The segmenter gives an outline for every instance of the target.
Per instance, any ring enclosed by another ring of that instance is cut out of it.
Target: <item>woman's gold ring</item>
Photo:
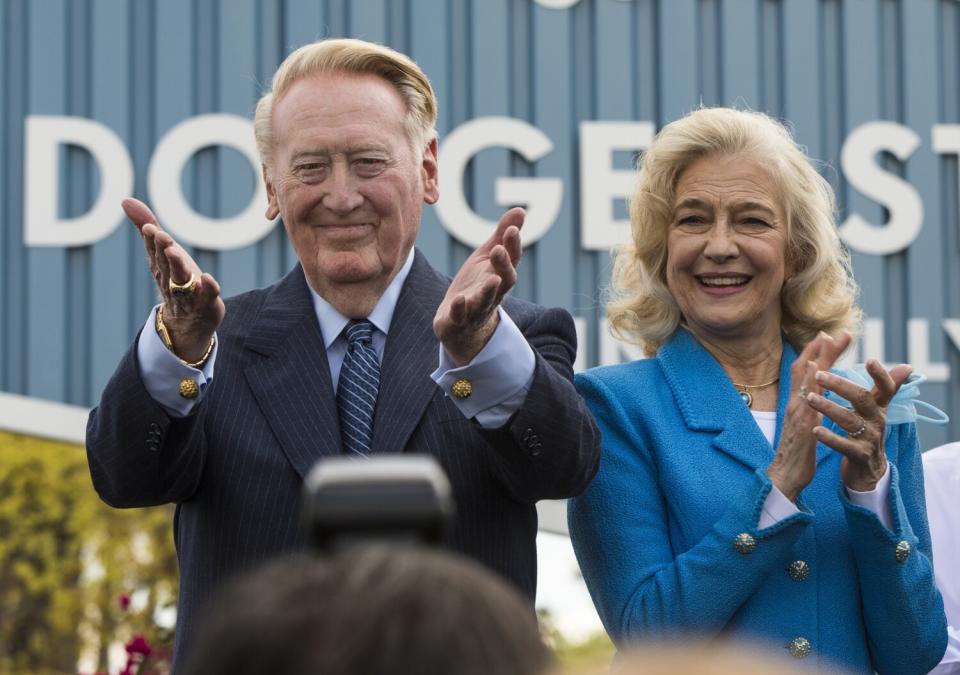
[[[172,276],[168,282],[168,288],[171,294],[176,295],[192,295],[199,289],[200,283],[199,275],[193,273],[189,280],[181,284],[173,281]]]
[[[866,422],[862,416],[858,416],[860,423],[859,428],[852,432],[848,432],[848,437],[853,438],[857,438],[861,436],[866,430]]]

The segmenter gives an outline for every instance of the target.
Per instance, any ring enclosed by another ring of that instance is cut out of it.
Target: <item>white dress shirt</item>
[[[941,663],[931,671],[931,675],[960,675],[960,442],[954,442],[930,450],[922,454],[927,514],[933,546],[933,561],[936,583],[942,595],[948,626],[948,645]]]
[[[441,344],[439,351],[439,368],[430,375],[447,392],[455,380],[465,376],[473,385],[473,395],[468,399],[449,398],[468,419],[475,419],[482,427],[493,428],[501,426],[520,408],[532,383],[535,367],[535,357],[523,334],[502,308],[498,308],[500,322],[496,330],[481,352],[467,365],[457,368]],[[144,384],[151,397],[173,417],[185,417],[203,397],[207,387],[213,378],[218,344],[201,370],[188,366],[165,347],[155,329],[156,306],[141,332],[137,346],[138,363]],[[347,348],[347,340],[341,333],[349,321],[311,288],[315,311],[327,353],[333,389],[337,388],[340,372]],[[392,318],[402,287],[413,264],[414,254],[412,248],[406,261],[378,301],[368,318],[376,329],[372,332],[373,346],[381,362]],[[200,395],[193,399],[185,399],[179,395],[179,384],[184,379],[193,379],[199,387]]]

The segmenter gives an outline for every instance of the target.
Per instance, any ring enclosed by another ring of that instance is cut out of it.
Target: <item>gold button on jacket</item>
[[[756,547],[756,541],[754,537],[748,533],[742,533],[737,535],[734,542],[734,546],[738,553],[745,555],[752,553]]]
[[[801,659],[805,658],[812,652],[812,645],[807,639],[799,635],[788,643],[787,648],[793,658]]]
[[[809,575],[809,566],[804,560],[797,560],[792,562],[791,562],[787,569],[790,578],[794,581],[804,581]]]
[[[910,544],[906,540],[902,540],[896,545],[895,552],[895,558],[898,563],[902,563],[906,561],[912,551]]]

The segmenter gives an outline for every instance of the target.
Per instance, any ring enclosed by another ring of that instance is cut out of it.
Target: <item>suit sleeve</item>
[[[598,475],[586,491],[567,505],[571,539],[582,573],[605,628],[616,644],[623,645],[649,638],[675,637],[690,632],[707,637],[720,633],[736,612],[776,570],[782,570],[790,558],[791,548],[814,518],[806,508],[763,530],[757,528],[763,503],[772,486],[765,473],[759,469],[741,494],[731,493],[726,511],[699,542],[679,554],[672,549],[668,527],[667,497],[661,488],[651,450],[614,393],[598,378],[589,373],[578,377],[577,386],[595,415],[603,437],[603,455]]]
[[[867,631],[874,667],[880,675],[926,673],[938,663],[946,649],[947,633],[943,602],[935,584],[931,560],[932,550],[924,499],[922,469],[915,425],[910,423],[890,427],[886,444],[888,456],[892,458],[889,496],[893,522],[893,530],[885,528],[875,513],[852,503],[841,487],[840,498],[843,503],[858,573]]]
[[[135,343],[125,355],[104,390],[99,406],[90,411],[86,435],[88,462],[94,487],[105,502],[116,507],[138,507],[185,501],[193,494],[200,480],[206,447],[202,431],[203,403],[198,404],[188,417],[172,418],[149,394],[138,372]]]
[[[483,435],[495,456],[493,463],[511,494],[518,501],[531,503],[541,499],[556,499],[569,497],[581,492],[593,477],[599,464],[600,442],[598,429],[584,403],[574,388],[572,364],[576,353],[576,335],[572,319],[566,311],[559,309],[549,309],[539,312],[527,325],[517,322],[534,353],[535,361],[534,373],[529,392],[520,408],[502,428],[477,430]]]

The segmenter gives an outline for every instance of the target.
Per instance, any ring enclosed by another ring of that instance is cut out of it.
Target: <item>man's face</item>
[[[406,108],[402,98],[391,84],[374,75],[336,74],[317,75],[297,81],[274,106],[272,120],[274,141],[272,171],[263,171],[269,200],[267,218],[281,217],[311,287],[327,300],[352,288],[376,291],[378,297],[401,268],[417,236],[423,202],[432,203],[438,199],[436,140],[419,152],[412,147],[405,129]]]

